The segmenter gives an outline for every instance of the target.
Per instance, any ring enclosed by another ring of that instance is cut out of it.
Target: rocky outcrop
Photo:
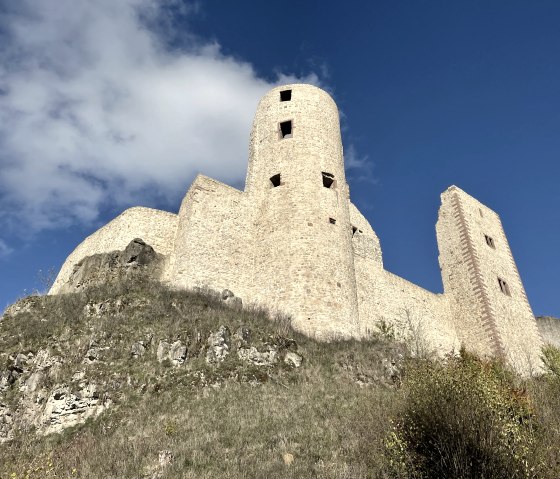
[[[85,257],[75,265],[67,283],[61,287],[59,293],[68,293],[80,291],[87,287],[105,283],[114,279],[141,273],[147,274],[153,278],[158,278],[163,258],[154,249],[140,238],[136,238],[130,242],[124,250],[98,254]]]

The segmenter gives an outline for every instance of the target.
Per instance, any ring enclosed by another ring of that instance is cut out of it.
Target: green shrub
[[[560,349],[553,347],[555,346],[548,345],[543,348],[543,357],[542,355],[543,362],[548,373],[560,380]]]
[[[414,362],[408,369],[404,385],[405,396],[403,405],[397,416],[393,429],[386,442],[388,453],[391,460],[393,477],[432,478],[518,478],[540,477],[537,466],[535,423],[531,404],[525,392],[517,387],[513,376],[498,362],[484,362],[463,352],[460,358],[449,359],[446,363],[427,361]]]

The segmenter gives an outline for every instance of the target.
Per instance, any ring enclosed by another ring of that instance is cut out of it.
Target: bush
[[[525,392],[517,387],[513,376],[498,362],[485,362],[463,352],[460,358],[452,358],[446,363],[427,361],[416,362],[410,365],[404,385],[405,400],[386,443],[389,456],[391,460],[393,477],[432,478],[497,478],[540,477],[537,466],[535,422],[531,404]]]

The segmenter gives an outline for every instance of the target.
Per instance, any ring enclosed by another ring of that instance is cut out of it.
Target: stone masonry
[[[249,164],[244,192],[202,175],[196,177],[176,214],[145,208],[131,208],[84,240],[66,260],[49,294],[60,294],[76,263],[86,256],[124,248],[133,238],[141,238],[165,258],[160,279],[172,286],[182,288],[230,289],[246,303],[263,306],[273,312],[292,316],[295,329],[324,341],[339,338],[363,338],[382,327],[391,329],[397,337],[409,341],[418,354],[455,352],[462,346],[482,356],[501,356],[523,374],[539,370],[542,341],[498,215],[454,185],[442,193],[437,230],[444,294],[435,294],[384,270],[379,239],[366,219],[351,202],[346,180],[337,105],[325,91],[311,85],[295,84],[274,88],[262,98],[258,106],[250,138]]]

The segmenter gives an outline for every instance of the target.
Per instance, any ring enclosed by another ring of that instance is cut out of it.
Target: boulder
[[[296,353],[292,351],[287,351],[284,358],[284,362],[287,364],[292,366],[296,368],[301,366],[301,365],[303,361],[303,357]]]
[[[273,349],[266,351],[262,352],[258,351],[256,347],[252,346],[249,348],[242,348],[238,349],[237,353],[239,358],[244,361],[260,366],[270,366],[276,363],[277,350]]]

